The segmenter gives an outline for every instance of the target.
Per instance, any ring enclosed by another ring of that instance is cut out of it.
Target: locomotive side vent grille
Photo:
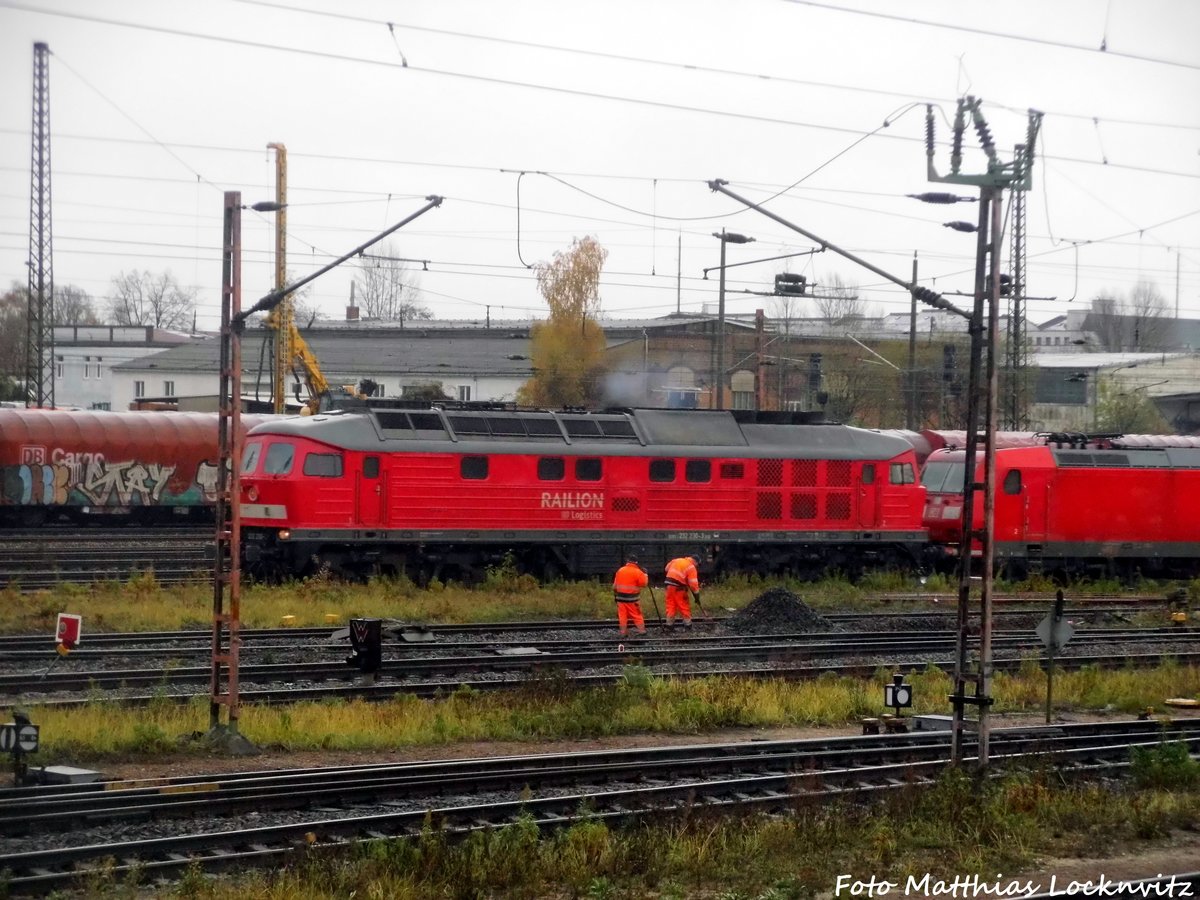
[[[818,464],[816,460],[793,460],[791,466],[792,470],[791,483],[793,487],[811,487],[817,485],[817,478]]]
[[[777,520],[782,519],[782,502],[780,492],[762,492],[757,495],[756,510],[759,519],[768,520]]]
[[[783,460],[769,459],[767,460],[760,460],[758,464],[758,480],[757,482],[759,486],[781,486],[782,480]]]
[[[850,494],[840,493],[830,493],[826,498],[826,518],[831,521],[845,521],[850,519]]]
[[[612,508],[614,512],[634,512],[639,511],[640,505],[638,498],[632,497],[618,497],[613,499],[612,504]]]
[[[744,465],[740,463],[724,463],[720,465],[720,477],[723,479],[744,479]]]
[[[815,495],[806,493],[793,493],[791,497],[791,518],[802,520],[813,520],[817,518],[817,501]]]
[[[851,462],[848,460],[831,460],[826,462],[826,486],[846,487],[851,485]]]

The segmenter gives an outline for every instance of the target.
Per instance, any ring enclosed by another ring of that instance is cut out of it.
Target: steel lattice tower
[[[1026,431],[1029,426],[1029,402],[1030,398],[1025,291],[1026,240],[1025,235],[1026,214],[1025,189],[1015,189],[1010,192],[1011,203],[1010,258],[1011,275],[1006,335],[1005,374],[1007,402],[1003,408],[1002,427],[1009,430]],[[1016,145],[1014,157],[1014,183],[1021,184],[1027,176],[1028,158],[1025,145]]]
[[[35,43],[34,51],[30,221],[28,271],[28,305],[25,372],[26,406],[54,407],[54,335],[49,98],[48,75],[49,48],[47,43]]]

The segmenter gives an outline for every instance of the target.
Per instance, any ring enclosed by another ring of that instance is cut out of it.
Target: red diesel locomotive
[[[995,453],[994,557],[997,572],[1016,580],[1035,572],[1066,578],[1085,576],[1122,577],[1192,577],[1200,572],[1200,522],[1195,514],[1200,498],[1200,449],[1193,438],[1177,437],[1089,440],[1080,435],[1076,442],[1043,435],[1039,446],[1000,448]],[[945,546],[953,558],[961,552],[965,453],[961,450],[938,450],[927,458],[921,478],[929,494],[924,521],[933,544]],[[983,497],[978,494],[973,509],[974,527],[983,527]],[[1152,446],[1156,442],[1185,444],[1190,446]],[[983,480],[982,461],[978,462],[977,481]]]
[[[425,408],[336,413],[282,420],[259,426],[248,435],[241,465],[243,560],[250,572],[271,577],[304,575],[324,566],[343,574],[405,573],[419,580],[431,577],[472,579],[510,555],[520,569],[545,577],[611,574],[627,552],[635,552],[648,569],[684,552],[703,557],[713,572],[746,571],[816,576],[829,571],[916,565],[928,541],[920,522],[925,498],[911,444],[894,436],[835,424],[810,424],[781,413],[647,409],[598,412],[567,412]]]

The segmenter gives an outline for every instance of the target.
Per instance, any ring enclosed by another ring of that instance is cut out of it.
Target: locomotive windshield
[[[272,443],[267,451],[264,469],[265,474],[278,475],[285,475],[290,472],[294,457],[294,446],[287,443]]]
[[[959,493],[963,492],[965,463],[961,462],[935,462],[927,463],[922,473],[921,482],[930,493]]]
[[[262,443],[255,442],[247,445],[243,454],[241,469],[241,474],[249,474],[253,472],[257,465],[261,453]]]

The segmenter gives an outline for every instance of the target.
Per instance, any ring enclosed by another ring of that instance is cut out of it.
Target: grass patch
[[[666,823],[620,826],[584,817],[569,828],[542,835],[530,818],[454,841],[430,826],[413,841],[379,841],[320,855],[278,873],[252,874],[208,882],[198,876],[184,880],[177,891],[179,896],[237,900],[248,898],[386,897],[401,900],[432,897],[459,898],[543,897],[558,898],[723,898],[727,900],[783,900],[831,893],[839,875],[876,876],[900,883],[893,895],[928,875],[936,880],[976,874],[993,881],[997,874],[1036,869],[1039,858],[1135,849],[1142,840],[1192,825],[1200,813],[1200,794],[1062,786],[1052,773],[1032,772],[981,783],[951,771],[933,789],[898,792],[875,804],[797,802],[788,815],[727,817],[694,810]]]
[[[331,579],[327,573],[280,586],[243,585],[241,608],[243,625],[252,628],[279,627],[284,616],[294,616],[296,626],[323,626],[330,614],[343,624],[351,617],[380,617],[422,623],[504,622],[537,619],[616,619],[608,579],[540,584],[509,561],[488,569],[482,584],[473,588],[435,582],[421,589],[407,579],[375,578],[364,584],[350,584]],[[66,611],[83,615],[85,632],[94,631],[172,630],[209,627],[212,619],[212,589],[208,581],[163,587],[150,571],[123,582],[103,582],[90,585],[62,585],[23,596],[12,584],[0,592],[0,634],[53,633],[57,614]],[[785,586],[817,610],[852,608],[902,613],[905,609],[939,609],[923,598],[956,590],[954,579],[932,574],[923,585],[913,577],[887,572],[869,574],[857,583],[835,576],[813,583],[738,574],[704,586],[705,609],[719,615],[738,610],[769,588]],[[1080,583],[1068,591],[1072,599],[1129,592],[1110,583]],[[1055,586],[1035,580],[1018,584],[997,583],[999,593],[1027,593],[1033,589],[1051,596]],[[1169,587],[1148,582],[1138,587],[1141,593],[1165,593]],[[879,594],[911,595],[913,599],[884,601]],[[1190,582],[1187,589],[1192,596],[1200,596],[1200,581]],[[642,610],[653,615],[653,608],[646,596]]]
[[[471,741],[521,741],[582,740],[641,733],[699,735],[719,729],[846,725],[882,711],[883,686],[892,674],[882,670],[869,680],[825,675],[810,681],[792,682],[717,676],[693,680],[660,679],[643,667],[631,665],[618,685],[577,691],[558,673],[548,670],[519,692],[485,693],[464,689],[428,702],[403,694],[383,702],[333,700],[278,706],[243,706],[240,731],[265,750],[383,750]],[[199,697],[182,706],[163,700],[137,710],[100,700],[72,710],[32,706],[31,718],[41,726],[41,746],[36,763],[156,756],[179,752],[193,733],[208,729],[208,697]],[[1055,680],[1056,709],[1140,711],[1168,696],[1200,696],[1200,667],[1170,665],[1157,669],[1060,673]],[[994,682],[995,712],[1041,711],[1046,680],[1032,665],[1019,673],[998,675]],[[914,713],[945,713],[951,678],[937,669],[907,674],[915,694]]]

